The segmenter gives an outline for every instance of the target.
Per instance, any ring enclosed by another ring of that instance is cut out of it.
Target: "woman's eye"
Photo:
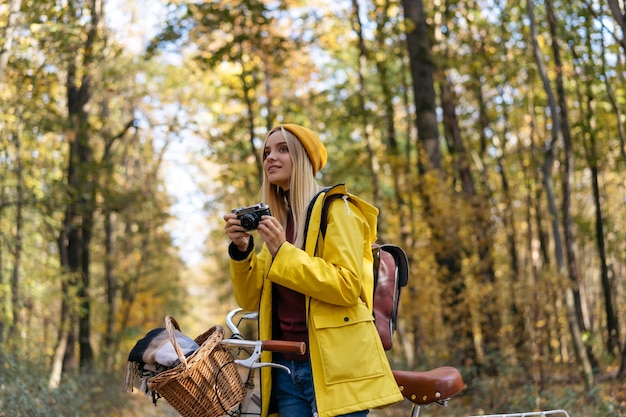
[[[280,152],[284,153],[289,151],[288,147],[287,146],[283,146],[279,148]]]

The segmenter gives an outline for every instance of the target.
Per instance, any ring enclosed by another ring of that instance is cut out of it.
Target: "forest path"
[[[130,405],[121,416],[124,417],[180,417],[176,410],[169,405],[164,399],[160,399],[155,406],[150,399],[146,398],[145,395],[137,390],[135,390],[132,394],[128,394],[129,397],[128,401]]]

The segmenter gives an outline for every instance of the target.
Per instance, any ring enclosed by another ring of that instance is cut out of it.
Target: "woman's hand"
[[[279,248],[286,240],[286,234],[284,229],[277,219],[273,216],[263,215],[260,222],[257,230],[265,242],[272,256],[275,256]]]
[[[247,251],[250,240],[250,234],[245,228],[241,226],[241,222],[234,213],[228,213],[223,216],[224,221],[225,220],[226,224],[224,228],[225,232],[230,239],[241,252]]]

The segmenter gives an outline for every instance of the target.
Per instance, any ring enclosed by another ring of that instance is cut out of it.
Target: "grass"
[[[125,394],[123,390],[122,379],[117,379],[112,375],[108,375],[95,372],[88,372],[72,377],[64,376],[59,388],[53,389],[48,388],[49,367],[43,362],[21,358],[15,355],[0,354],[0,417],[47,417],[120,416],[124,415],[131,405],[121,397]]]

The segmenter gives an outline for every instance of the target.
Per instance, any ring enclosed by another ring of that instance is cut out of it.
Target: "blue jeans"
[[[273,393],[277,403],[280,417],[303,417],[308,416],[317,417],[317,410],[313,385],[311,366],[310,361],[291,361],[280,358],[276,358],[274,362],[285,366],[291,370],[291,375],[284,370],[276,369],[273,370]],[[370,410],[365,410],[337,417],[366,417]]]

